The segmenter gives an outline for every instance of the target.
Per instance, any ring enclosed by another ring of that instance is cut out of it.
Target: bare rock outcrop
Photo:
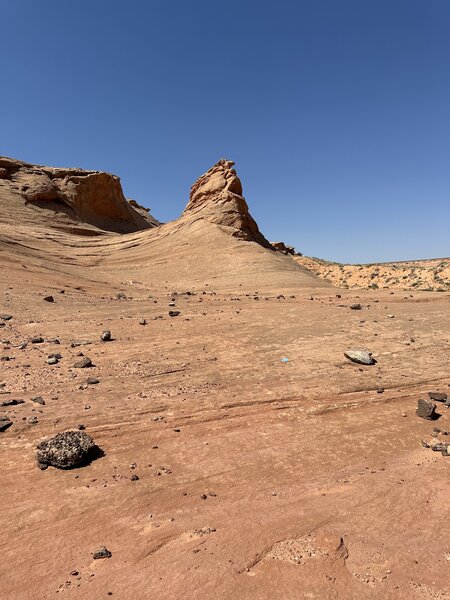
[[[288,245],[281,241],[277,241],[279,242],[271,242],[271,245],[277,250],[286,255],[293,255],[302,256],[302,254],[297,252],[294,246]]]
[[[100,229],[122,233],[133,232],[157,226],[158,222],[144,210],[137,210],[124,196],[119,177],[105,172],[84,170],[72,168],[57,168],[35,165],[6,157],[0,157],[0,178],[9,184],[12,190],[19,193],[27,204],[49,208],[56,213],[61,212],[75,220],[92,225]]]
[[[245,200],[243,196],[241,181],[233,168],[234,162],[225,159],[221,159],[194,183],[191,189],[190,198],[183,214],[183,218],[204,219],[220,226],[236,237],[251,241],[255,241],[265,247],[273,250],[272,246],[260,232],[257,224],[250,214]]]

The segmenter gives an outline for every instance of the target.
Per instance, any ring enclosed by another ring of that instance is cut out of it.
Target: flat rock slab
[[[416,414],[420,417],[428,420],[432,420],[438,417],[435,412],[436,408],[436,404],[423,399],[419,399]]]
[[[372,357],[372,353],[366,350],[358,350],[349,350],[344,352],[344,356],[353,362],[360,364],[367,365],[372,365],[376,363],[375,359]]]
[[[90,452],[94,449],[95,445],[94,441],[89,435],[82,431],[65,431],[57,434],[53,437],[43,441],[37,446],[36,460],[40,468],[44,470],[48,466],[52,466],[62,469],[69,469],[78,466],[83,463],[88,459]]]
[[[427,393],[430,399],[435,401],[444,402],[447,400],[448,396],[446,393],[432,391]]]

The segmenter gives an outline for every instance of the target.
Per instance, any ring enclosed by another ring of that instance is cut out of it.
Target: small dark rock
[[[40,336],[35,336],[37,337],[32,337],[30,340],[31,343],[35,344],[39,344],[44,342],[44,338]]]
[[[8,417],[4,416],[0,416],[0,432],[2,432],[4,431],[13,424],[11,420]]]
[[[86,382],[89,385],[95,385],[99,383],[101,381],[98,378],[94,377],[89,377]]]
[[[127,296],[123,293],[121,292],[116,294],[116,299],[119,300],[126,300],[127,298]]]
[[[109,330],[105,330],[102,334],[101,336],[101,340],[105,342],[110,341],[111,341],[112,337],[111,338],[111,333]]]
[[[448,448],[447,444],[438,443],[431,445],[431,450],[434,451],[439,452],[443,452],[447,453],[447,448]]]
[[[50,296],[45,296],[43,299],[44,301],[52,303],[54,302],[54,300],[53,296],[49,295]]]
[[[139,480],[139,476],[135,474],[133,474],[130,478],[131,481],[135,481]]]
[[[423,399],[418,399],[418,405],[416,413],[419,417],[429,420],[434,420],[437,416],[435,412],[436,408],[436,404],[435,404]]]
[[[350,305],[350,309],[353,310],[361,310],[362,308],[361,304],[357,303]]]
[[[0,319],[7,321],[11,320],[12,319],[12,315],[6,314],[0,314]]]
[[[92,361],[89,357],[85,356],[79,361],[73,365],[75,369],[76,368],[87,368],[92,367]]]
[[[180,311],[174,310],[170,310],[172,311],[168,311],[170,312],[168,313],[170,317],[175,317],[179,315],[180,313]]]
[[[94,560],[113,557],[112,556],[112,554],[105,546],[101,546],[98,550],[93,553],[93,558]]]
[[[41,396],[37,396],[32,398],[31,397],[31,401],[37,403],[41,405],[45,405],[46,404],[42,397]]]
[[[147,323],[146,319],[144,318],[143,318],[139,320],[139,324],[142,325],[146,325]]]
[[[447,399],[447,394],[442,392],[430,391],[432,392],[428,392],[428,397],[429,395],[430,400],[442,402],[445,402]]]
[[[385,389],[382,387],[378,387],[377,389],[377,393],[379,394],[384,393]]]

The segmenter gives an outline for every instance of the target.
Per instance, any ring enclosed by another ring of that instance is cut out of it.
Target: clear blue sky
[[[222,156],[235,160],[252,213],[269,239],[287,241],[304,253],[341,261],[364,262],[450,255],[450,0],[231,0],[216,2],[212,0],[76,0],[0,0],[1,27],[0,40],[0,153],[41,164],[109,170],[121,176],[125,194],[150,207],[157,218],[164,221],[177,218],[186,204],[191,183]]]

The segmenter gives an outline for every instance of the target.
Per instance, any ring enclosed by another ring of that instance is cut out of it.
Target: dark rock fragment
[[[94,560],[113,557],[112,556],[112,554],[105,546],[101,546],[98,550],[93,553],[93,558]]]
[[[48,465],[63,469],[69,469],[82,464],[87,461],[95,446],[93,439],[83,431],[66,431],[57,434],[51,438],[43,441],[37,446],[37,450],[36,459],[39,467],[44,470]]]
[[[0,432],[2,432],[4,431],[13,424],[9,417],[5,416],[0,416]]]
[[[447,399],[447,394],[442,392],[433,391],[429,391],[428,394],[429,398],[434,401],[445,402]]]
[[[37,403],[41,405],[45,405],[46,404],[42,396],[31,397],[31,401]]]
[[[9,399],[11,400],[7,400],[0,403],[0,407],[13,406],[18,405],[24,403],[24,400],[16,399]]]
[[[436,408],[436,404],[423,399],[418,399],[418,405],[416,413],[419,417],[429,420],[434,420],[437,416],[435,412]]]
[[[92,367],[92,360],[88,357],[86,356],[81,359],[81,360],[74,364],[74,368],[87,368]]]

